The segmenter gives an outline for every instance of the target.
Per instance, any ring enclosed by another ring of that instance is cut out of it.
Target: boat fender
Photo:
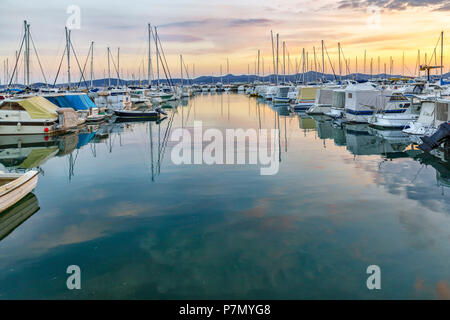
[[[17,131],[21,131],[22,127],[21,123],[19,121],[17,124]]]

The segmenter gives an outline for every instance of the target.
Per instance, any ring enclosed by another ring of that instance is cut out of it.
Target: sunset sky
[[[174,0],[170,1],[102,0],[98,1],[70,0],[49,1],[0,0],[0,45],[1,79],[3,84],[3,62],[8,56],[10,69],[12,69],[15,50],[18,50],[23,32],[23,20],[30,22],[32,35],[49,82],[53,82],[64,48],[64,28],[69,15],[66,11],[69,5],[77,5],[80,9],[80,29],[72,30],[72,41],[81,63],[84,64],[91,40],[95,42],[95,76],[101,78],[106,67],[106,48],[110,46],[116,60],[117,47],[120,47],[120,65],[122,76],[130,78],[133,72],[137,78],[139,67],[147,70],[147,23],[158,26],[160,38],[168,60],[172,76],[179,76],[179,55],[182,54],[190,72],[195,63],[195,75],[218,75],[221,64],[225,75],[227,57],[230,65],[230,74],[247,74],[248,64],[253,74],[258,48],[264,58],[264,73],[273,72],[271,48],[270,31],[280,34],[280,45],[285,40],[293,74],[296,58],[299,62],[302,47],[309,52],[309,59],[313,60],[313,45],[320,57],[320,41],[324,40],[333,63],[337,63],[337,42],[341,43],[346,58],[350,60],[350,71],[356,71],[355,61],[358,56],[358,71],[362,73],[364,50],[367,50],[366,74],[370,72],[369,65],[372,57],[374,73],[378,71],[378,56],[381,56],[381,72],[392,55],[395,73],[402,72],[402,54],[405,53],[406,66],[405,73],[413,75],[417,60],[417,49],[421,50],[423,62],[426,52],[429,60],[442,30],[444,33],[444,71],[449,71],[450,4],[449,0],[408,1],[386,0],[344,0],[340,1],[320,0],[313,1],[265,0],[226,1]],[[42,80],[36,58],[32,56],[32,82]],[[75,79],[78,73],[75,61],[72,65]],[[327,73],[332,72],[327,62]],[[22,69],[19,79],[24,78]],[[67,68],[63,63],[63,71]],[[440,48],[437,53],[440,58]]]

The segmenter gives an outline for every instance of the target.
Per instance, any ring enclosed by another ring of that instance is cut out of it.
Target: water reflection
[[[0,214],[0,241],[6,237],[29,218],[39,210],[39,205],[37,197],[32,193],[30,193],[13,206]]]
[[[168,118],[161,122],[110,122],[84,128],[77,132],[57,137],[0,137],[0,163],[8,170],[41,169],[41,177],[37,189],[21,201],[13,213],[0,217],[0,298],[25,297],[91,298],[375,298],[365,287],[367,264],[377,263],[386,271],[385,287],[376,298],[428,298],[445,297],[445,287],[450,282],[448,232],[450,225],[449,168],[447,155],[427,155],[416,149],[402,132],[374,130],[366,125],[344,125],[325,118],[292,113],[284,106],[279,107],[241,95],[216,93],[200,95],[167,108]],[[280,128],[278,136],[280,171],[276,176],[262,177],[254,166],[173,165],[169,155],[174,144],[168,140],[174,128],[192,128],[195,120],[203,120],[204,127],[225,128]],[[79,263],[84,273],[82,292],[68,292],[65,288],[65,266]],[[15,225],[1,221],[17,221]]]

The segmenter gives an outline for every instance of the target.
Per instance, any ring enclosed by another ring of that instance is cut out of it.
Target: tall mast
[[[286,72],[285,57],[285,41],[283,41],[283,81],[285,84],[286,80]]]
[[[443,42],[444,38],[443,40],[444,34],[443,36],[444,32],[442,30],[441,33],[441,80],[443,76]]]
[[[91,54],[90,71],[90,85],[92,89],[93,85],[93,77],[94,79],[93,72],[93,61],[94,51],[93,53],[94,47],[94,42],[91,42]]]
[[[117,72],[118,76],[117,83],[117,87],[119,87],[120,81],[120,70],[119,66],[120,54],[120,47],[118,47],[117,56]]]
[[[151,29],[152,31],[150,22],[148,25],[148,84],[150,87],[151,83]]]
[[[379,76],[380,74],[380,56],[378,56],[378,57],[377,72]]]
[[[155,35],[155,44],[156,50],[157,68],[157,82],[159,88],[160,82],[159,65],[159,53],[158,38],[157,27],[155,26],[154,28],[155,32],[154,37]]]
[[[370,65],[370,70],[371,80],[373,76],[372,77],[373,73],[373,58],[371,58]]]
[[[107,47],[107,56],[108,62],[107,60],[108,68],[108,89],[111,85],[111,81],[110,68],[110,49],[111,48]],[[140,68],[139,71],[140,73]]]
[[[181,86],[183,86],[183,64],[182,55],[180,55],[180,66],[181,74],[180,72],[181,82]]]
[[[30,84],[30,26],[25,20],[26,39],[25,37],[26,47],[26,83],[28,87]]]
[[[365,76],[366,73],[366,50],[364,50],[364,59],[363,72]]]
[[[418,77],[420,77],[420,48],[418,51]]]
[[[317,81],[317,64],[316,55],[315,48],[313,45],[314,64],[315,78],[316,83]]]
[[[258,79],[260,76],[260,49],[258,49],[258,63],[257,61],[258,65],[257,71]]]
[[[67,27],[65,28],[66,32],[66,47],[67,55],[68,71],[67,69],[68,77],[68,89],[70,90],[71,83],[70,72],[70,30],[67,29]],[[29,78],[28,62],[27,65],[27,83],[29,80],[28,76]]]
[[[18,82],[18,73],[16,70],[15,75],[15,83],[17,86]],[[16,63],[18,62],[19,56],[17,50],[16,53]]]
[[[338,49],[339,65],[339,71],[340,81],[342,80],[341,65],[341,55],[340,42],[338,42]]]
[[[273,33],[271,29],[271,37],[272,49],[273,67],[274,73],[275,71],[275,59],[274,46]]]
[[[278,85],[278,81],[279,67],[279,35],[277,32],[276,39],[276,85]]]
[[[322,78],[325,79],[325,67],[324,52],[324,42],[323,40],[321,41],[322,47]]]
[[[404,52],[403,50],[402,61],[402,77],[404,76],[405,62],[405,57]]]
[[[228,84],[230,84],[229,69],[229,60],[227,56],[227,72]]]
[[[303,47],[302,56],[302,81],[304,85],[305,82],[305,50]]]

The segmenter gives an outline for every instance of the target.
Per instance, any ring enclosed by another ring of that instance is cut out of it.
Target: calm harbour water
[[[208,94],[195,97],[167,110],[168,118],[160,123],[118,123],[88,128],[83,133],[17,146],[17,140],[1,140],[0,161],[6,168],[41,167],[37,189],[16,206],[10,216],[31,215],[8,235],[0,233],[0,299],[22,298],[103,299],[329,299],[379,299],[450,298],[450,164],[412,149],[405,137],[395,132],[378,132],[363,125],[341,128],[322,118],[303,117],[238,94]],[[171,160],[171,150],[175,143],[166,139],[178,127],[192,128],[194,120],[202,120],[204,128],[280,128],[280,167],[277,175],[261,177],[259,165],[175,165]],[[81,267],[81,290],[68,290],[66,268],[73,264]],[[374,264],[381,267],[381,290],[368,290],[366,268]],[[381,134],[392,134],[388,139],[380,138]]]

